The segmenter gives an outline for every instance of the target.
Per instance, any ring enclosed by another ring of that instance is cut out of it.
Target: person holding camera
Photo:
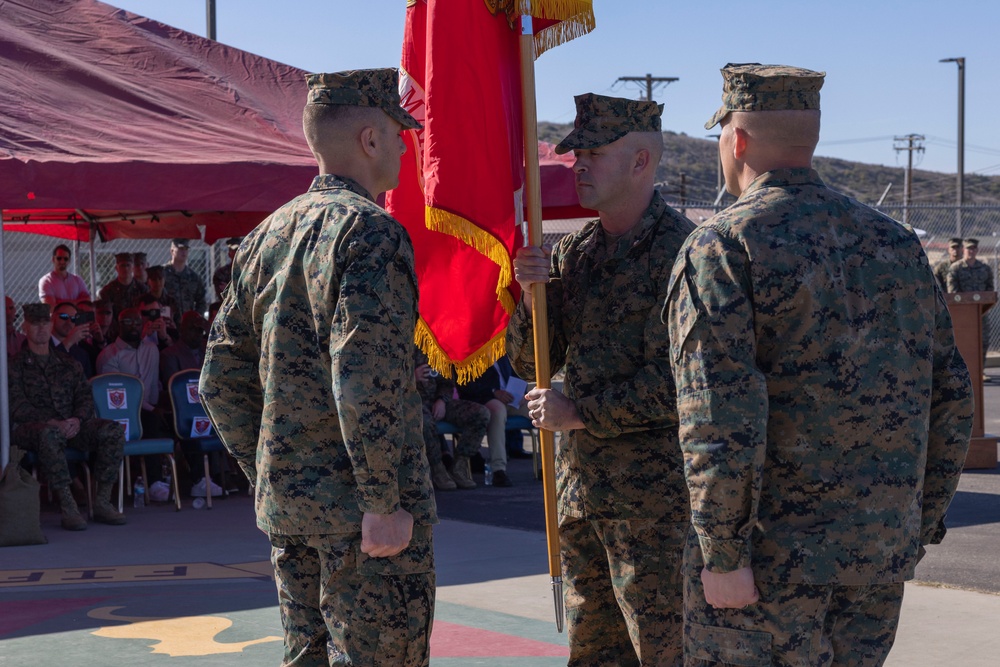
[[[89,354],[80,344],[88,336],[90,328],[88,324],[79,322],[80,316],[78,309],[72,302],[64,301],[56,305],[51,315],[52,325],[52,348],[66,354],[80,364],[81,369],[88,380],[93,376],[93,366]]]
[[[142,295],[136,300],[135,307],[138,308],[143,321],[141,334],[144,339],[148,338],[155,343],[161,352],[175,342],[178,337],[178,332],[170,315],[170,310],[162,305],[156,297],[148,293]]]

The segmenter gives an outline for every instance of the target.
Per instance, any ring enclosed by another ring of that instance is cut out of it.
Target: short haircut
[[[63,244],[58,244],[54,249],[52,255],[54,257],[58,251],[62,250],[66,252],[72,258],[72,253],[70,249],[67,245]]]
[[[135,303],[136,306],[147,306],[155,303],[159,304],[160,303],[159,299],[155,296],[149,293],[144,293],[136,298]]]

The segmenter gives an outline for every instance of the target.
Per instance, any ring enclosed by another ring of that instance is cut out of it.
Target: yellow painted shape
[[[216,641],[215,636],[232,626],[232,621],[224,617],[212,616],[198,616],[174,618],[158,618],[118,616],[112,613],[123,607],[101,607],[88,612],[89,617],[100,620],[124,621],[127,625],[103,627],[91,633],[96,636],[117,639],[142,639],[155,640],[150,646],[153,654],[164,654],[174,657],[184,657],[239,653],[249,646],[271,642],[282,641],[281,637],[271,636],[243,642],[225,643]]]
[[[136,583],[152,581],[229,579],[255,577],[273,577],[273,570],[269,560],[260,562],[230,565],[222,565],[211,563],[196,563],[82,567],[50,569],[0,571],[0,588],[95,583]]]

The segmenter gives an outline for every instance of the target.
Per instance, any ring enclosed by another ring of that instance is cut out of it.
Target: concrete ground
[[[251,667],[277,665],[281,658],[280,625],[266,539],[254,526],[252,501],[244,495],[216,501],[214,510],[193,510],[188,498],[181,513],[164,504],[126,510],[130,522],[121,528],[95,524],[82,534],[62,531],[54,506],[43,510],[42,522],[48,545],[0,548],[0,667],[99,666],[103,667],[240,665]],[[540,483],[533,479],[530,461],[514,460],[508,468],[516,486],[439,494],[442,521],[435,531],[439,589],[432,643],[432,664],[436,667],[483,665],[522,667],[566,665],[566,635],[556,632],[546,554]],[[999,664],[992,634],[1000,612],[1000,474],[997,470],[965,472],[949,515],[949,532],[944,544],[931,548],[907,587],[898,637],[887,664],[891,667],[992,667]],[[994,381],[986,385],[987,432],[1000,433],[1000,368],[989,368]]]

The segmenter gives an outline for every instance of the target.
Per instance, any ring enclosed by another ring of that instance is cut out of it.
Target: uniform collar
[[[322,174],[315,177],[308,192],[314,192],[327,190],[346,189],[373,202],[376,200],[366,189],[353,179],[332,174]]]
[[[762,173],[749,184],[739,198],[742,199],[758,190],[773,187],[781,187],[797,185],[811,185],[826,186],[814,169],[803,167],[801,168],[788,168],[778,169]]]
[[[632,240],[629,250],[640,244],[649,234],[664,213],[667,206],[660,192],[655,190],[649,205],[634,228],[626,233],[631,236]],[[598,238],[602,231],[599,219],[591,233],[581,246],[582,252],[595,256],[602,251]],[[615,242],[610,236],[606,239]],[[615,256],[619,255],[616,251]]]

